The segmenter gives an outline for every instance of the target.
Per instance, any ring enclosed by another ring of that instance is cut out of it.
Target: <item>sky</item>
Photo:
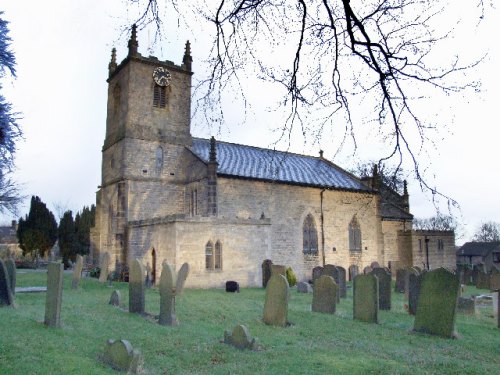
[[[19,142],[15,163],[17,168],[15,176],[26,196],[37,195],[58,215],[61,210],[70,209],[74,212],[95,203],[95,193],[100,182],[101,152],[105,133],[108,65],[112,48],[116,46],[119,62],[125,57],[128,35],[122,32],[124,27],[133,23],[138,10],[134,5],[125,6],[123,0],[57,0],[35,1],[3,0],[0,7],[9,23],[12,48],[17,58],[17,78],[2,81],[3,93],[21,115],[20,122],[25,138]],[[481,222],[490,221],[500,222],[500,203],[497,191],[500,185],[497,148],[500,131],[496,114],[500,96],[500,45],[493,40],[500,17],[499,9],[489,8],[479,27],[477,20],[471,20],[450,46],[459,53],[474,57],[485,55],[484,61],[470,73],[471,77],[482,81],[481,90],[452,98],[452,105],[443,110],[442,118],[449,123],[445,130],[434,137],[434,144],[430,153],[428,173],[430,184],[460,203],[460,210],[452,210],[462,224],[462,236],[455,241],[460,244],[470,239]],[[245,88],[252,106],[246,114],[246,122],[228,113],[229,124],[217,130],[208,127],[200,121],[193,121],[191,130],[194,136],[208,137],[215,132],[216,139],[268,148],[276,135],[272,130],[280,118],[267,110],[268,93],[258,83],[250,80]],[[139,35],[139,52],[146,56],[150,53],[178,64],[182,62],[185,41],[189,39],[192,45],[194,80],[203,75],[196,72],[205,69],[202,60],[208,57],[209,25],[197,22],[187,23],[167,14],[165,38],[153,46],[154,32],[144,29]],[[371,160],[369,139],[358,139],[359,148],[354,155],[350,149],[337,153],[328,140],[317,143],[306,142],[298,136],[289,146],[290,151],[317,156],[320,148],[325,150],[325,156],[347,170],[358,160]],[[431,194],[421,191],[417,183],[409,181],[411,211],[417,217],[430,217],[436,213]],[[18,214],[25,215],[30,207],[28,198]],[[0,215],[0,224],[9,223],[13,216]],[[458,12],[458,4],[450,13]]]

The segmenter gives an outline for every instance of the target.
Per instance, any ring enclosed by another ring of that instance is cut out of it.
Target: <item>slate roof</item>
[[[217,141],[216,145],[218,168],[218,175],[277,182],[299,185],[335,189],[371,192],[372,190],[354,176],[332,163],[322,158],[302,155],[279,151]],[[210,143],[208,139],[193,138],[193,142],[190,150],[205,163],[209,162]]]
[[[480,256],[484,257],[497,248],[500,252],[500,242],[467,242],[461,247],[457,250],[456,255],[459,256]]]

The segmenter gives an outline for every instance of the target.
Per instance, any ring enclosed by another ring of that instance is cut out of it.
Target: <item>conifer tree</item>
[[[60,252],[62,256],[64,265],[68,267],[68,260],[74,261],[77,253],[78,247],[76,235],[76,231],[75,222],[74,223],[72,212],[68,210],[63,215],[61,219],[59,224],[58,235]]]

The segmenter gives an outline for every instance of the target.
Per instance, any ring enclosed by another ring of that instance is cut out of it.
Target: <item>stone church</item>
[[[418,254],[417,241],[414,237],[407,190],[401,195],[393,191],[383,194],[376,168],[372,177],[361,180],[324,158],[321,151],[318,156],[308,156],[195,137],[190,132],[192,59],[188,41],[181,65],[139,54],[135,26],[128,44],[128,56],[118,65],[114,49],[109,67],[106,132],[102,152],[102,179],[96,198],[96,225],[92,231],[92,253],[95,261],[106,252],[111,256],[112,269],[124,270],[132,259],[138,258],[151,269],[153,281],[159,279],[162,262],[166,260],[177,268],[187,261],[191,267],[187,287],[222,287],[227,280],[235,280],[242,286],[260,286],[262,278],[261,265],[265,259],[291,267],[299,280],[310,280],[313,267],[329,263],[344,266],[356,265],[361,269],[376,260],[381,265],[411,265]]]

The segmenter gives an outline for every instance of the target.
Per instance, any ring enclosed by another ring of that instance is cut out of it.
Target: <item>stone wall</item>
[[[425,239],[428,238],[428,256],[430,269],[435,269],[441,267],[452,269],[456,269],[456,256],[455,237],[453,231],[414,230],[412,238],[413,258],[413,264],[417,266],[424,267],[427,261],[426,252],[426,244]],[[442,240],[443,247],[442,249],[438,249],[438,240]]]

